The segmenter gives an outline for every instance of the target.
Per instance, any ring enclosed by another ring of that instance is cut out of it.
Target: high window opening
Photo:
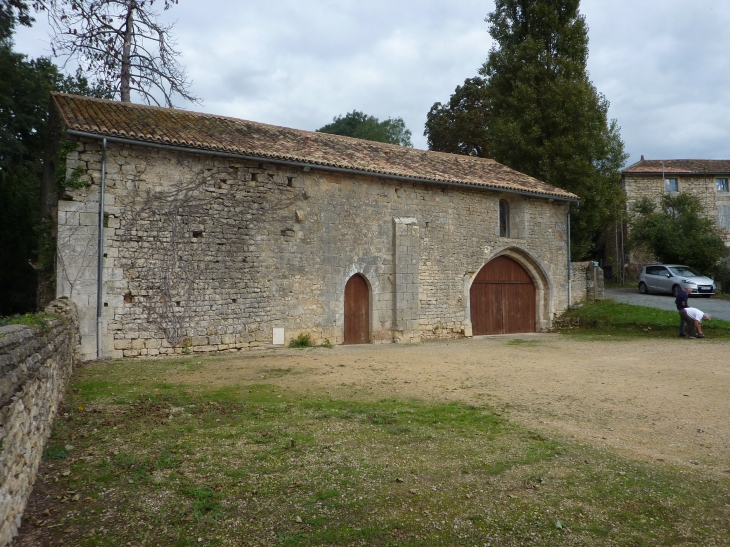
[[[510,218],[509,203],[505,200],[499,200],[499,219],[500,237],[510,238]]]

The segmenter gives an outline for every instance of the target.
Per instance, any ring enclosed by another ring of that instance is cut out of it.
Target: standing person
[[[696,308],[691,307],[687,307],[682,310],[679,315],[685,315],[685,321],[693,324],[695,332],[697,333],[696,338],[705,338],[705,336],[702,332],[701,325],[702,320],[710,320],[711,318],[709,315],[704,313],[700,310]]]
[[[689,307],[688,298],[692,291],[692,290],[689,286],[682,291],[679,291],[676,297],[675,302],[678,311],[680,315],[679,337],[683,337],[687,336],[685,332],[685,327],[688,322],[682,312]]]

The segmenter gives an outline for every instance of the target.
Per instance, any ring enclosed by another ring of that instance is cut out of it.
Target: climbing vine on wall
[[[250,286],[254,259],[250,256],[261,233],[269,229],[273,219],[284,211],[284,218],[295,218],[292,211],[287,212],[301,192],[267,176],[265,181],[252,177],[250,171],[232,167],[211,168],[180,159],[169,168],[168,173],[180,173],[180,180],[152,187],[144,181],[151,178],[144,167],[138,171],[133,190],[123,193],[121,222],[117,232],[121,240],[119,264],[123,268],[129,291],[125,296],[125,304],[135,312],[140,311],[145,317],[139,328],[150,325],[159,331],[172,347],[189,345],[188,337],[219,328],[221,324],[207,324],[205,317],[216,314],[212,309],[219,305],[221,285],[236,280],[239,287]],[[277,187],[282,188],[275,199],[262,197]]]
[[[204,266],[204,247],[191,241],[201,219],[204,215],[207,198],[202,190],[206,184],[206,178],[200,173],[191,183],[179,182],[166,191],[153,192],[149,190],[136,193],[130,217],[131,225],[137,228],[129,231],[128,238],[137,241],[139,250],[132,259],[131,283],[149,323],[158,328],[173,347],[177,346],[186,334],[190,321],[196,286]]]
[[[54,174],[56,184],[59,191],[62,194],[65,188],[73,188],[78,189],[90,186],[90,181],[80,178],[85,174],[86,170],[83,165],[78,165],[72,170],[71,174],[67,176],[67,157],[69,153],[76,150],[79,144],[78,142],[64,139],[60,143],[59,151],[58,155],[59,159],[59,163]]]

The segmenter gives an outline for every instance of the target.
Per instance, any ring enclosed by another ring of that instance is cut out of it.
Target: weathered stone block
[[[132,344],[131,340],[115,340],[114,345],[115,349],[120,350],[130,349],[132,348]]]

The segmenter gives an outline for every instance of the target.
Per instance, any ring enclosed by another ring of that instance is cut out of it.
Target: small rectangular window
[[[500,237],[510,238],[509,210],[509,206],[508,202],[504,200],[500,200],[499,205],[499,221]]]
[[[678,192],[678,180],[676,179],[664,179],[664,188],[666,192]]]
[[[716,188],[718,192],[728,192],[729,190],[728,179],[726,178],[720,178],[716,179]]]

